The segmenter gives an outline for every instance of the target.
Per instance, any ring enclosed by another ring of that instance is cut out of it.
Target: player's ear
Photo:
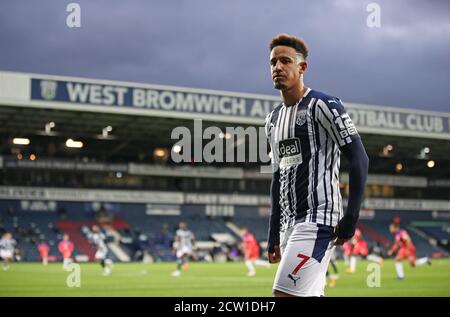
[[[301,62],[297,65],[299,66],[299,71],[300,75],[304,74],[306,71],[308,64],[307,66],[307,62]]]

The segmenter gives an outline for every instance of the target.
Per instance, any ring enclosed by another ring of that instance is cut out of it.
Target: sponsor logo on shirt
[[[292,138],[283,140],[278,143],[278,156],[280,160],[280,167],[286,167],[294,165],[301,164],[302,162],[302,158],[301,147],[299,138]]]

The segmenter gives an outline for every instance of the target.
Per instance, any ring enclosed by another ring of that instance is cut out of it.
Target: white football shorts
[[[334,231],[333,227],[307,222],[302,222],[297,224],[280,234],[280,241],[281,261],[278,268],[274,282],[273,289],[295,296],[308,297],[312,297],[323,296],[326,282],[326,273],[329,263],[331,254],[334,249],[334,241],[330,241]]]
[[[8,258],[12,258],[13,256],[13,252],[10,250],[3,249],[1,250],[0,251],[0,257],[3,259]]]
[[[179,250],[177,250],[176,254],[177,258],[180,258],[184,256],[184,255],[191,256],[193,253],[193,251],[191,247],[184,246]]]
[[[105,248],[100,248],[96,251],[95,255],[95,259],[100,260],[101,260],[105,259],[108,252],[109,251]]]

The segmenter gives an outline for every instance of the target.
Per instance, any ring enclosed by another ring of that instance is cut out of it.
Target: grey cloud
[[[313,88],[341,97],[344,101],[444,111],[448,111],[450,72],[450,42],[450,29],[449,20],[450,6],[448,1],[376,1],[381,7],[382,28],[368,28],[366,5],[374,1],[348,0],[323,1],[223,0],[212,1],[204,0],[129,1],[121,2],[79,0],[82,10],[82,28],[70,29],[65,26],[65,2],[61,1],[14,1],[0,3],[0,40],[2,47],[0,58],[0,69],[123,80],[204,88],[270,94],[277,94],[271,85],[268,64],[268,44],[272,36],[281,32],[293,33],[305,38],[310,48],[309,70],[305,81]]]

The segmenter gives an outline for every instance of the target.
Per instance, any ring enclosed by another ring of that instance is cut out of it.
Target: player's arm
[[[278,169],[273,173],[272,177],[270,193],[271,201],[271,212],[269,225],[268,240],[268,257],[270,263],[275,263],[279,262],[281,258],[279,246],[280,242],[279,238],[280,232],[280,207],[279,203],[280,197],[280,174]]]
[[[356,138],[350,143],[341,148],[341,151],[348,160],[349,162],[349,192],[347,209],[344,216],[339,222],[336,234],[338,239],[335,244],[340,245],[347,240],[351,238],[354,234],[359,215],[359,211],[362,203],[368,171],[369,159],[360,138]]]
[[[395,241],[391,248],[390,248],[388,252],[388,256],[390,256],[395,252],[396,252],[399,247],[400,243],[399,241]]]
[[[347,113],[341,101],[337,98],[329,97],[317,102],[314,109],[314,115],[316,120],[326,131],[340,149],[349,162],[349,193],[347,209],[343,217],[338,224],[335,233],[337,239],[335,245],[341,245],[353,236],[355,231],[364,192],[368,171],[369,160],[360,137],[351,119]]]
[[[172,246],[173,251],[176,252],[176,251],[178,247],[179,242],[180,244],[179,240],[180,242],[180,238],[177,234],[174,239],[174,242]]]
[[[270,191],[271,207],[271,211],[269,223],[268,238],[268,258],[270,263],[274,263],[279,262],[281,258],[280,253],[279,247],[280,241],[279,242],[280,226],[280,176],[278,163],[278,159],[276,151],[272,147],[272,157],[271,161],[272,171],[272,177]],[[270,141],[273,125],[271,122],[273,112],[266,117],[265,124],[265,131],[268,142],[271,147]]]
[[[196,244],[195,246],[196,242],[195,237],[192,233],[191,243],[194,250],[196,246]]]

